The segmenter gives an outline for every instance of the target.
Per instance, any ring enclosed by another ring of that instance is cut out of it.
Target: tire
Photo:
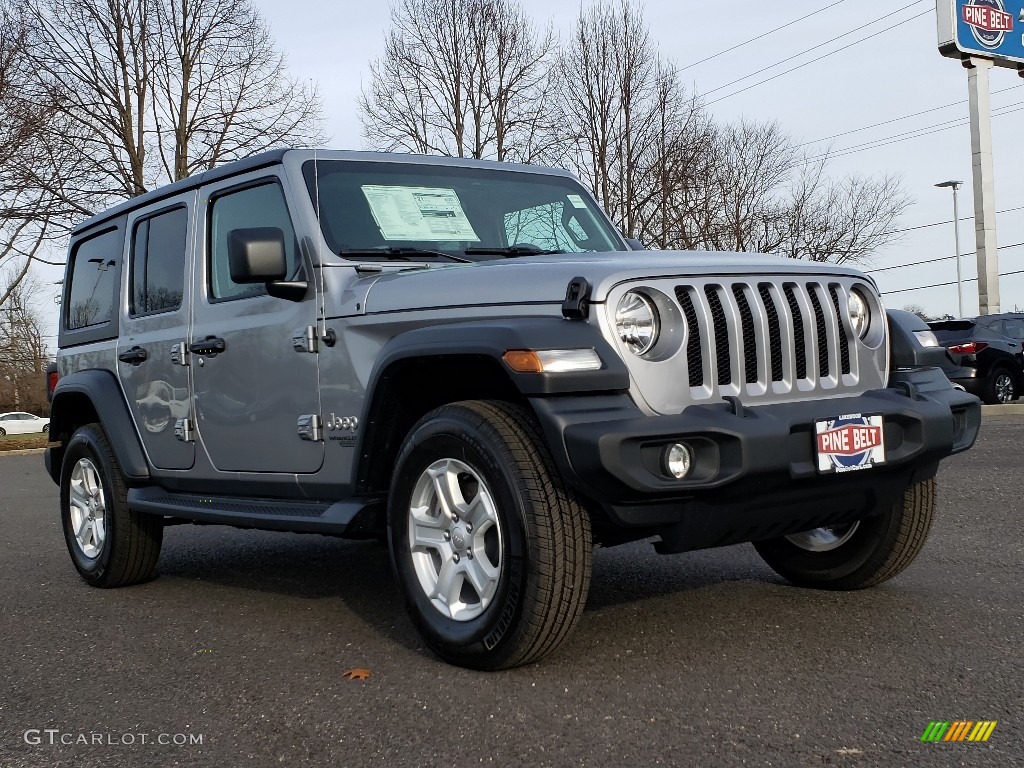
[[[4,428],[0,427],[0,436],[6,436],[7,434],[6,430]]]
[[[894,577],[906,568],[922,550],[932,523],[936,503],[935,482],[933,478],[909,486],[901,499],[890,509],[847,526],[840,526],[754,543],[755,548],[768,566],[781,576],[798,586],[837,590],[851,590],[871,587]]]
[[[985,385],[983,401],[988,404],[1003,404],[1011,402],[1016,399],[1019,393],[1016,380],[1013,374],[1009,369],[1002,367],[997,367],[990,373]]]
[[[49,424],[42,426],[42,433],[47,434],[48,434],[49,430]]]
[[[77,429],[66,446],[60,481],[60,500],[62,524],[66,543],[73,563],[83,579],[94,587],[120,587],[144,582],[152,577],[162,545],[163,525],[159,518],[130,511],[127,504],[125,482],[105,434],[99,424],[88,424]]]
[[[589,518],[572,492],[563,485],[532,414],[525,408],[499,401],[468,401],[441,407],[427,414],[411,431],[395,464],[388,510],[388,538],[395,574],[413,621],[429,647],[448,663],[480,670],[498,670],[533,663],[556,649],[568,636],[581,615],[589,590],[592,562],[592,539]],[[412,548],[413,532],[422,543]],[[438,488],[449,488],[446,502]],[[446,503],[454,516],[443,511]]]

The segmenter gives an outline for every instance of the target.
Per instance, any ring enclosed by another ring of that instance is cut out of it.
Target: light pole
[[[963,308],[962,285],[960,255],[961,251],[960,244],[959,222],[958,199],[958,189],[963,185],[962,181],[949,180],[933,185],[939,188],[952,188],[953,196],[956,270],[957,280],[958,317],[963,318]]]

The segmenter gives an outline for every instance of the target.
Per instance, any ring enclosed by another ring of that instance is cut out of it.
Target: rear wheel
[[[756,550],[774,571],[796,585],[838,590],[849,590],[870,587],[892,578],[906,568],[916,557],[923,547],[932,523],[936,499],[934,478],[908,486],[902,498],[886,511],[850,524],[822,528],[753,544]]]
[[[560,646],[580,617],[589,590],[592,542],[588,517],[570,491],[564,487],[531,414],[525,408],[502,402],[468,401],[439,408],[425,416],[412,430],[397,460],[389,503],[388,532],[393,565],[411,615],[427,644],[446,661],[466,667],[491,670],[532,663]]]
[[[91,585],[99,587],[118,587],[142,582],[151,578],[162,546],[163,524],[159,518],[132,512],[128,509],[124,479],[102,428],[97,424],[88,424],[76,430],[67,445],[61,472],[60,497],[62,524],[66,543],[74,565],[83,579]]]
[[[1012,372],[1005,368],[997,368],[990,373],[986,384],[984,401],[989,404],[1000,404],[1012,402],[1018,396],[1016,380]]]
[[[7,434],[6,430],[4,428],[0,427],[0,436],[6,436]]]

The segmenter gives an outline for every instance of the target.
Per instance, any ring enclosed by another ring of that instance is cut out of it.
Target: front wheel
[[[125,482],[105,434],[99,424],[88,424],[75,431],[66,447],[60,482],[60,502],[63,532],[73,563],[83,579],[92,586],[103,587],[125,586],[146,581],[152,576],[162,545],[163,525],[159,518],[130,511],[127,503]]]
[[[933,478],[913,484],[906,489],[902,498],[889,509],[851,524],[833,526],[754,543],[755,549],[774,571],[796,585],[837,590],[849,590],[870,587],[896,576],[914,560],[923,547],[932,523],[936,501],[935,482]]]
[[[503,402],[469,401],[441,407],[426,415],[412,430],[396,462],[388,511],[388,533],[392,562],[412,618],[428,645],[447,662],[470,668],[496,670],[534,662],[558,647],[578,621],[588,594],[591,570],[592,541],[589,519],[572,493],[563,485],[532,415],[522,407]]]

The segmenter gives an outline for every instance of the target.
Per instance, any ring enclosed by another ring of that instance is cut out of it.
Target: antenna
[[[321,241],[323,234],[321,223],[321,216],[319,192],[318,150],[314,147],[313,151],[314,173],[314,197],[316,221],[316,227],[315,242],[317,267],[315,271],[318,275],[319,289],[319,313],[321,326],[320,337],[325,340],[327,336],[326,317],[326,291],[323,271],[324,267],[321,250]]]

